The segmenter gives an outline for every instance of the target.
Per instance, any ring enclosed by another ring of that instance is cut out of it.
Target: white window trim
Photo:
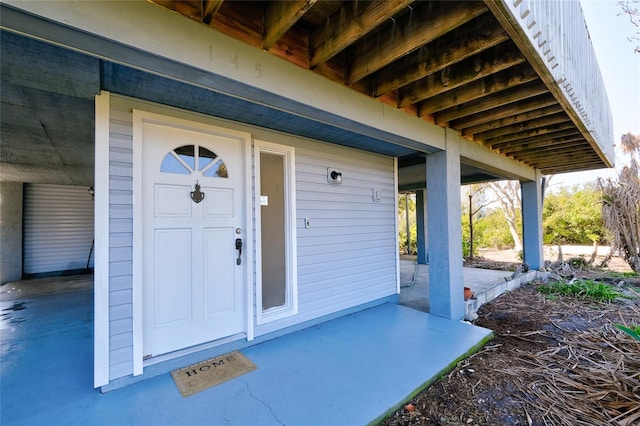
[[[256,256],[256,305],[255,309],[257,326],[298,314],[297,263],[296,201],[295,156],[295,147],[282,145],[255,139],[254,145],[255,180]],[[284,305],[266,310],[262,310],[262,262],[261,214],[260,203],[260,156],[261,152],[283,156],[285,161],[285,209],[286,213],[285,222],[285,238],[286,292]]]

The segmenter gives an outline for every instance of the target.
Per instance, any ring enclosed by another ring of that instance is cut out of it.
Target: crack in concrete
[[[272,416],[280,425],[285,426],[285,422],[284,424],[277,416],[270,406],[264,401],[257,397],[253,394],[249,385],[246,381],[238,380],[243,383],[244,383],[248,391],[251,398],[259,402],[267,408],[268,408]]]

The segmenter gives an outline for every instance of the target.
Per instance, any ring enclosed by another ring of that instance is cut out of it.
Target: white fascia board
[[[461,162],[467,164],[479,167],[488,171],[511,179],[525,181],[535,180],[536,174],[536,170],[524,164],[492,151],[480,145],[461,136],[458,136],[460,140],[460,152]]]
[[[37,1],[5,0],[4,3],[14,8],[96,36],[223,77],[256,89],[257,96],[250,98],[245,95],[240,97],[298,114],[300,105],[308,105],[317,111],[330,113],[326,118],[315,115],[310,118],[340,127],[353,123],[363,125],[414,142],[428,150],[444,149],[444,141],[441,128],[390,106],[377,101],[300,67],[248,45],[173,12],[144,0],[79,2],[75,1]],[[267,96],[260,100],[261,91],[272,94],[281,101],[277,105]],[[90,52],[86,53],[105,58],[104,52]],[[341,123],[337,120],[333,121],[329,116],[345,119]],[[282,99],[288,100],[290,105],[283,104]],[[224,92],[223,87],[215,89]],[[228,93],[237,97],[238,93]]]

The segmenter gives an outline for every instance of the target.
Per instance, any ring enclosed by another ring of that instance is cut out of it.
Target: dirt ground
[[[640,344],[613,326],[617,323],[640,325],[640,276],[610,279],[612,271],[589,271],[571,270],[569,278],[603,278],[627,296],[612,303],[599,303],[570,297],[545,295],[537,291],[542,282],[533,282],[481,306],[474,324],[493,330],[495,337],[480,351],[464,360],[382,423],[386,426],[409,425],[573,425],[603,424],[640,425]],[[517,266],[503,254],[493,259],[478,259],[475,265],[499,269]]]

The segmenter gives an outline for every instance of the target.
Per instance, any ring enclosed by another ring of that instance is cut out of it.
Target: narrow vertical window
[[[295,229],[295,190],[293,148],[258,141],[256,155],[259,185],[256,185],[260,223],[258,234],[259,259],[257,300],[258,324],[289,316],[297,313]]]
[[[286,235],[285,220],[286,216],[285,207],[284,162],[284,157],[275,154],[260,152],[261,186],[261,200],[265,200],[261,205],[262,269],[262,311],[272,308],[281,307],[286,304]]]

